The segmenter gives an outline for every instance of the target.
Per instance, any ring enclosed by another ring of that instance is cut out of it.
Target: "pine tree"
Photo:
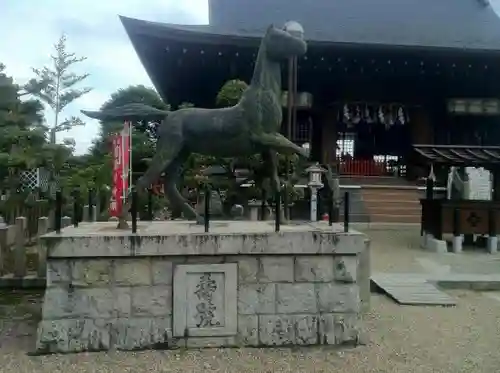
[[[74,116],[66,119],[61,122],[60,115],[67,106],[79,98],[91,91],[91,88],[75,88],[75,86],[85,80],[90,74],[78,75],[70,71],[70,68],[77,64],[86,60],[86,57],[77,57],[75,53],[69,53],[66,49],[66,36],[62,35],[58,41],[54,46],[55,50],[55,54],[51,56],[52,62],[52,66],[39,69],[33,68],[36,78],[29,81],[25,88],[27,92],[32,94],[46,104],[53,110],[55,118],[53,123],[50,127],[50,144],[56,144],[56,132],[68,130],[75,126],[84,125],[84,122],[79,118]]]
[[[13,79],[5,74],[5,66],[0,63],[0,182],[4,188],[14,189],[18,187],[18,177],[21,172],[41,165],[44,161],[43,153],[46,142],[46,128],[43,124],[43,106],[39,101],[35,100],[22,101],[20,98],[22,94],[20,87],[14,83]]]

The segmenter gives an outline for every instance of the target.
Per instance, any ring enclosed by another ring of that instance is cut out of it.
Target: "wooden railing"
[[[339,170],[341,175],[352,176],[404,176],[406,172],[406,168],[404,164],[399,163],[395,160],[377,159],[361,159],[351,158],[349,159],[338,159]]]
[[[342,160],[339,162],[340,170],[340,175],[366,176],[385,176],[386,172],[386,164],[383,162],[378,162],[374,160],[354,159],[349,159],[347,160]]]

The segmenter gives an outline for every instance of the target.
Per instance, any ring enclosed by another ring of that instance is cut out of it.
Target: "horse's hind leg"
[[[270,178],[271,186],[273,193],[273,199],[277,193],[281,191],[280,184],[280,179],[278,173],[278,169],[277,152],[271,149],[270,149],[262,153],[262,157],[264,165],[265,173],[268,178]]]
[[[197,223],[201,223],[204,221],[201,217],[185,199],[180,193],[176,185],[180,178],[183,166],[189,154],[187,151],[181,151],[166,168],[165,170],[164,191],[169,201],[176,207],[181,209],[185,218],[197,220]]]
[[[168,143],[160,142],[157,151],[154,155],[148,168],[144,174],[138,180],[136,184],[136,190],[140,193],[145,189],[151,186],[156,181],[159,179],[163,170],[169,166],[179,155],[183,146],[182,139],[175,138],[175,141],[169,141]],[[119,227],[126,228],[126,218],[131,206],[131,198],[127,198],[127,203],[123,206],[122,213],[120,220]]]
[[[273,195],[272,197],[275,202],[276,200],[277,193],[281,193],[281,181],[279,177],[278,170],[278,162],[277,153],[274,149],[270,149],[262,153],[265,168],[267,176],[270,178]],[[281,222],[286,225],[286,218],[288,218],[288,214],[286,211],[281,217]],[[285,193],[287,192],[285,188]],[[278,211],[278,209],[275,210]]]

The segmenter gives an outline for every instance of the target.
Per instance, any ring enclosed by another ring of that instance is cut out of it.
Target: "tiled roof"
[[[490,50],[500,51],[500,19],[491,6],[483,6],[479,0],[292,0],[211,0],[211,25],[179,25],[144,21],[122,17],[122,21],[129,35],[138,34],[170,38],[179,33],[210,36],[214,37],[223,35],[227,37],[244,38],[262,37],[270,23],[280,26],[290,19],[296,20],[304,26],[306,39],[311,42],[381,46],[440,48],[449,48],[465,50]]]
[[[288,20],[296,20],[304,26],[306,38],[310,40],[339,43],[372,44],[414,47],[430,47],[487,50],[500,50],[500,19],[488,1],[476,0],[210,0],[211,27],[223,33],[233,34],[262,33],[269,24],[281,25]]]
[[[420,159],[427,163],[452,165],[473,166],[485,166],[495,164],[500,164],[500,147],[493,147],[489,146],[485,147],[479,146],[440,145],[419,145],[421,144],[412,146]]]

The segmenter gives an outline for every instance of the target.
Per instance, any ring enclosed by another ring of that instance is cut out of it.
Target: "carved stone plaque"
[[[173,282],[174,299],[173,310],[173,333],[175,337],[190,336],[197,337],[226,336],[235,335],[237,331],[237,264],[233,263],[222,264],[179,265],[175,267]]]

